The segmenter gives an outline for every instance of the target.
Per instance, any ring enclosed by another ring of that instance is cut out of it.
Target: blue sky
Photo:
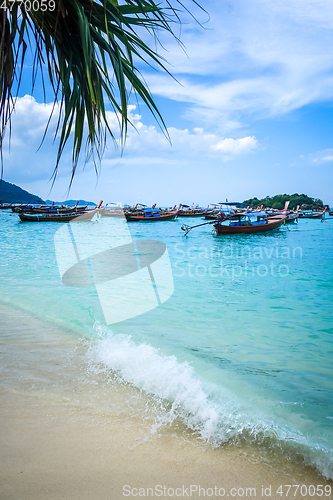
[[[184,4],[191,8],[199,23],[184,13],[180,36],[186,52],[169,36],[163,34],[161,53],[168,61],[168,68],[178,81],[159,71],[140,67],[165,120],[172,142],[171,146],[143,105],[131,104],[130,113],[137,130],[130,128],[124,153],[109,140],[98,180],[92,163],[79,166],[69,197],[108,202],[137,203],[168,205],[182,203],[206,205],[227,199],[241,201],[250,197],[299,192],[320,198],[327,204],[333,205],[333,2],[329,0],[208,0],[203,4],[209,16],[187,0]],[[27,68],[12,124],[11,149],[4,152],[4,178],[44,198],[66,200],[71,168],[71,154],[68,148],[61,163],[57,180],[51,192],[50,178],[54,167],[57,147],[53,143],[54,119],[42,148],[37,152],[52,104],[43,104],[42,94],[38,92],[30,96],[30,72]],[[116,117],[109,111],[109,123],[117,128]]]

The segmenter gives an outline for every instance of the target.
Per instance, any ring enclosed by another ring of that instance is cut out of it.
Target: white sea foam
[[[92,344],[89,351],[90,360],[95,363],[101,363],[106,369],[110,369],[122,380],[164,401],[169,403],[168,410],[159,416],[155,425],[151,431],[155,431],[159,425],[171,424],[177,417],[181,417],[189,428],[196,431],[205,440],[213,444],[217,443],[217,433],[220,417],[219,412],[209,400],[207,395],[203,389],[201,382],[195,377],[193,369],[188,363],[178,363],[176,356],[161,356],[155,348],[145,344],[135,345],[128,336],[117,335],[101,338]],[[104,327],[98,327],[100,335],[104,331]]]
[[[332,461],[332,451],[320,445],[289,426],[275,423],[267,416],[256,413],[256,409],[242,402],[227,389],[206,384],[197,376],[192,366],[186,362],[178,362],[176,356],[163,356],[158,350],[147,344],[136,345],[128,335],[113,335],[108,327],[95,324],[96,340],[91,341],[88,353],[91,368],[106,372],[110,371],[122,381],[128,383],[150,395],[159,403],[159,410],[151,430],[152,434],[161,426],[171,424],[178,418],[200,438],[215,447],[231,440],[244,440],[280,448],[288,457],[301,459],[304,463],[314,466],[327,478],[333,478]]]

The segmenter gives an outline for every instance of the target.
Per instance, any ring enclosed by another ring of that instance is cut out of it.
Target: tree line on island
[[[313,198],[306,195],[296,193],[291,195],[285,194],[276,195],[272,197],[266,196],[265,198],[259,199],[256,197],[245,200],[243,203],[247,205],[251,208],[255,208],[262,205],[264,209],[265,208],[270,208],[280,210],[284,208],[286,201],[290,201],[289,208],[292,209],[297,209],[298,205],[301,210],[309,210],[320,211],[324,209],[324,205],[321,199]]]
[[[286,201],[290,200],[289,209],[296,209],[298,205],[301,210],[311,210],[320,211],[324,209],[324,205],[322,200],[310,197],[304,194],[298,194],[296,193],[291,195],[286,194],[276,195],[272,197],[268,196],[264,198],[260,199],[256,197],[245,200],[242,202],[251,208],[256,208],[259,206],[263,205],[263,208],[271,208],[279,210],[283,209]],[[23,204],[27,203],[34,204],[41,204],[45,203],[41,198],[26,191],[14,184],[9,183],[3,180],[0,180],[0,199],[2,203],[10,203]],[[70,204],[74,204],[76,200],[67,200],[66,203]],[[50,204],[50,199],[45,201]],[[82,200],[79,203],[87,203]]]

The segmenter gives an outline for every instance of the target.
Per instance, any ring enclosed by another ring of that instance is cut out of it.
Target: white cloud
[[[186,48],[186,53],[169,41],[165,43],[167,52],[162,54],[171,62],[171,71],[182,85],[161,73],[144,74],[153,93],[178,101],[189,103],[190,107],[185,113],[186,117],[196,121],[200,120],[225,132],[240,127],[252,114],[262,117],[283,115],[308,104],[333,98],[333,60],[331,48],[333,43],[333,4],[331,0],[282,0],[276,3],[269,0],[235,0],[230,4],[215,0],[211,0],[204,4],[212,19],[204,28],[191,24],[182,26],[182,39]]]
[[[57,121],[57,107],[50,122],[48,134],[43,144],[41,144],[47,123],[53,108],[53,104],[42,104],[37,102],[33,97],[27,95],[17,99],[16,104],[15,111],[12,116],[11,126],[10,143],[9,140],[9,126],[7,126],[7,130],[3,153],[4,159],[4,178],[15,182],[40,179],[49,180],[55,166],[57,147],[52,145]],[[10,148],[7,147],[9,142]]]
[[[220,151],[233,155],[245,154],[257,148],[258,142],[255,137],[248,136],[240,139],[234,139],[230,138],[224,139],[216,144],[214,147],[215,150]]]
[[[171,141],[171,145],[163,133],[154,126],[150,125],[145,125],[141,120],[141,116],[135,112],[135,106],[131,106],[129,112],[130,118],[135,128],[131,127],[129,128],[123,157],[123,161],[127,160],[134,155],[133,161],[139,161],[139,158],[146,158],[153,157],[158,162],[174,162],[181,158],[186,158],[196,157],[201,155],[219,157],[225,161],[230,160],[240,155],[248,154],[258,147],[258,141],[254,136],[241,138],[225,138],[220,135],[206,132],[203,128],[195,127],[192,132],[188,129],[181,129],[174,127],[169,127],[167,130]],[[105,155],[105,159],[103,163],[109,159],[119,156],[118,152],[113,148],[109,148]]]
[[[327,149],[322,151],[318,151],[314,154],[310,154],[307,156],[302,155],[299,157],[306,160],[310,163],[319,164],[326,164],[332,162],[333,162],[333,149]]]
[[[154,126],[144,124],[140,115],[136,113],[136,106],[129,106],[129,118],[135,127],[129,127],[127,140],[123,154],[120,144],[120,138],[116,139],[119,147],[115,147],[111,137],[107,142],[107,147],[103,160],[103,168],[108,167],[115,168],[120,165],[130,164],[134,165],[151,164],[159,165],[172,164],[188,165],[189,160],[204,158],[219,158],[224,161],[228,161],[241,155],[245,155],[257,149],[258,143],[255,137],[233,138],[226,138],[218,134],[208,133],[202,128],[194,128],[193,131],[171,127],[167,130],[171,140],[171,145],[163,133]],[[57,150],[57,143],[53,144],[54,133],[56,129],[57,119],[56,112],[51,121],[47,135],[42,146],[38,151],[53,104],[40,104],[33,98],[29,96],[17,99],[16,110],[12,120],[11,149],[4,151],[5,179],[15,183],[29,183],[41,180],[45,182],[49,181],[53,172],[56,162]],[[69,183],[72,167],[70,144],[66,148],[59,169],[58,176],[67,178]],[[107,118],[110,126],[116,136],[119,131],[119,124],[116,114],[108,111]],[[94,166],[91,162],[84,166],[85,170],[93,170]],[[78,172],[82,171],[84,160],[83,156],[78,167]]]

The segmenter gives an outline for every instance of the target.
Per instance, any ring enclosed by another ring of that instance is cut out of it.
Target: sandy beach
[[[333,0],[164,0],[1,0],[0,88],[0,500],[120,500],[124,499],[333,500]]]
[[[153,417],[143,417],[147,401],[137,390],[116,382],[105,385],[102,379],[92,381],[85,373],[83,365],[84,343],[58,328],[42,322],[24,312],[19,312],[1,305],[0,312],[1,353],[0,460],[0,500],[103,499],[116,500],[136,496],[156,498],[220,498],[224,496],[234,498],[318,498],[321,488],[332,484],[309,467],[292,463],[280,455],[270,455],[254,447],[226,446],[214,449],[201,442],[180,424],[159,428],[156,433],[151,432]],[[43,362],[36,365],[42,354]],[[292,485],[288,494],[286,485]],[[324,493],[324,498],[332,498]]]

